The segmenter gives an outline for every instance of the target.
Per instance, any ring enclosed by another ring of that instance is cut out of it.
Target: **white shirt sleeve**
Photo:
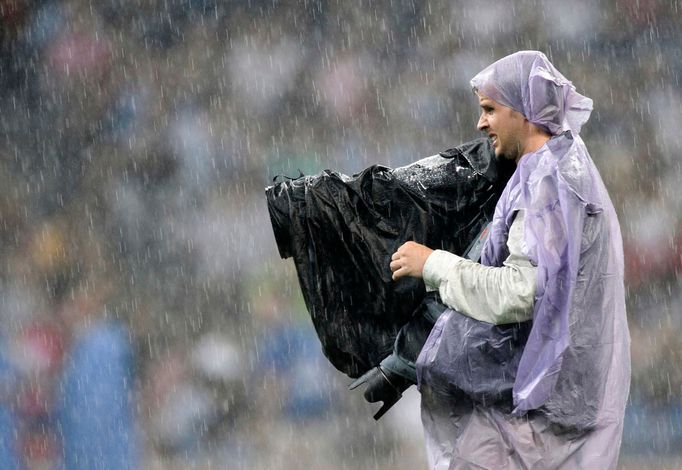
[[[428,257],[423,270],[423,277],[427,291],[438,290],[443,302],[450,307],[474,319],[494,324],[504,324],[525,321],[532,318],[536,285],[536,273],[537,269],[523,253],[523,211],[518,211],[515,219],[510,228],[507,244],[510,254],[501,267],[491,267],[482,265],[443,250],[436,250]]]

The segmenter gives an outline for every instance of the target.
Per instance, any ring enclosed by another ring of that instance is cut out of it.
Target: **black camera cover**
[[[316,175],[285,179],[266,188],[267,203],[278,249],[282,258],[293,258],[305,302],[325,354],[334,367],[355,379],[375,366],[391,354],[398,333],[410,320],[426,295],[422,280],[406,277],[393,282],[389,265],[391,256],[404,242],[412,240],[432,248],[463,254],[493,215],[495,205],[515,167],[508,162],[496,159],[488,139],[478,139],[438,154],[395,169],[374,165],[351,177],[327,170]]]

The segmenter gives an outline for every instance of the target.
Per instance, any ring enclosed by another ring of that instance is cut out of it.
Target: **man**
[[[447,355],[461,354],[448,331],[450,316],[447,311],[439,319],[421,353],[417,365],[428,454],[431,468],[616,468],[630,377],[629,341],[624,302],[622,241],[614,208],[579,133],[591,113],[592,101],[576,92],[572,84],[540,52],[522,51],[501,59],[479,73],[470,82],[482,108],[478,128],[490,137],[497,157],[516,161],[517,167],[497,205],[480,264],[412,242],[403,244],[392,257],[390,268],[396,280],[404,276],[423,277],[427,289],[438,290],[444,302],[453,309],[476,320],[502,325],[533,319],[532,328],[521,357],[514,383],[512,408],[481,403],[445,393],[441,381],[454,371]]]

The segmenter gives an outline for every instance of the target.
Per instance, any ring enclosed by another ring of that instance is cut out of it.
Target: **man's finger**
[[[400,255],[397,251],[392,255],[391,259],[394,260],[398,259],[400,256]]]
[[[395,271],[393,273],[392,279],[395,280],[396,280],[406,275],[407,275],[407,268],[403,266],[404,267],[401,267]]]

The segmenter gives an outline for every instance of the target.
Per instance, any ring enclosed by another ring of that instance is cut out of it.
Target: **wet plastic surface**
[[[267,201],[277,245],[282,258],[293,258],[306,304],[326,356],[336,368],[353,378],[359,377],[391,354],[398,332],[412,317],[425,295],[423,282],[413,277],[392,281],[389,265],[391,255],[404,241],[413,240],[435,249],[463,253],[492,216],[495,205],[513,169],[496,160],[488,140],[478,139],[432,157],[425,158],[407,166],[394,169],[375,165],[351,177],[326,170],[317,175],[282,181],[266,189]]]

